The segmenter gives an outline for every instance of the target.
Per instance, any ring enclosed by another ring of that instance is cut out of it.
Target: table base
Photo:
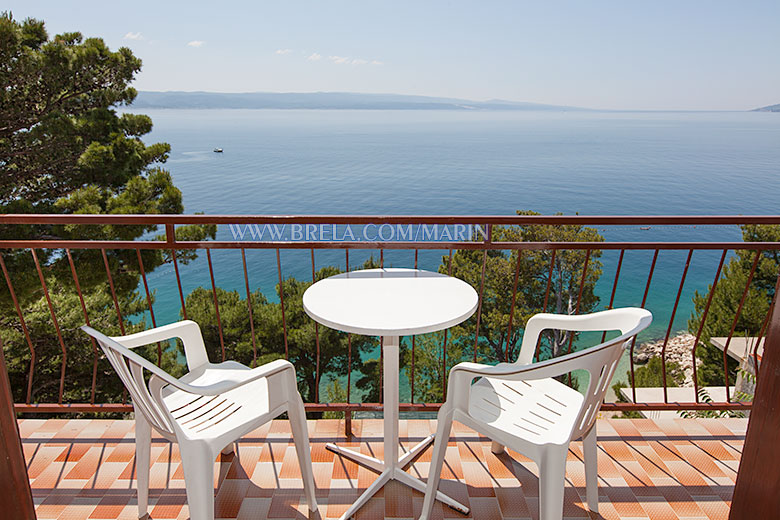
[[[391,480],[395,480],[424,494],[427,484],[406,472],[404,468],[433,442],[435,435],[430,435],[400,457],[396,464],[388,464],[376,458],[331,443],[325,444],[327,449],[379,473],[379,477],[375,480],[341,517],[341,520],[349,519],[353,515],[382,487]],[[465,515],[469,515],[469,508],[441,492],[437,491],[436,499]]]
[[[408,452],[399,457],[398,408],[399,348],[400,340],[399,336],[385,336],[381,338],[384,357],[383,361],[384,429],[384,461],[329,443],[325,447],[381,474],[366,490],[350,508],[341,516],[341,520],[349,519],[353,515],[383,486],[390,480],[396,480],[425,494],[426,484],[405,472],[404,468],[433,441],[434,435],[427,437]],[[469,513],[470,509],[437,490],[436,499],[465,514]]]

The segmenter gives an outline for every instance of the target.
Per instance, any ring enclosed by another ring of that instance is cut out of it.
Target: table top
[[[401,336],[439,331],[458,324],[474,314],[478,304],[478,295],[470,285],[459,279],[438,273],[412,269],[389,268],[354,271],[337,275],[318,281],[307,289],[303,296],[303,306],[306,313],[314,320],[333,329],[364,335]]]

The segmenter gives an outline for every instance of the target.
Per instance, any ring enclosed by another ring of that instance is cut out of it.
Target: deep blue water
[[[186,213],[229,214],[511,214],[520,209],[569,214],[776,214],[780,187],[780,115],[771,113],[680,113],[368,111],[264,110],[143,110],[154,119],[154,132],[145,140],[170,142],[173,151],[166,165],[183,194]],[[687,252],[660,252],[647,304],[656,320],[643,339],[662,337],[666,331]],[[601,230],[608,240],[741,240],[737,227],[701,226],[694,228],[614,228]],[[672,330],[682,330],[690,314],[692,291],[705,289],[714,276],[720,253],[695,252]],[[652,253],[627,251],[616,296],[616,305],[640,305]],[[149,281],[156,294],[155,310],[159,324],[179,320],[180,304],[172,266],[164,266],[150,274]],[[250,282],[273,300],[277,278],[275,252],[247,251]],[[217,285],[245,293],[240,251],[216,251],[212,254]],[[283,275],[311,278],[309,252],[282,252]],[[185,293],[200,285],[210,287],[205,255],[181,271]],[[604,270],[598,290],[604,304],[609,300],[618,252],[604,252]],[[387,252],[385,265],[412,266],[413,252]],[[343,252],[316,252],[316,265],[344,264]],[[435,270],[441,261],[441,252],[422,252],[419,266]],[[232,238],[226,225],[218,230],[218,239]],[[349,257],[352,266],[366,258],[354,251]],[[212,153],[214,147],[224,147],[224,154]]]

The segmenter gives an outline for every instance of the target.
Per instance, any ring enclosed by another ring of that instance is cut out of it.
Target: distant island
[[[762,112],[780,112],[780,104],[775,104],[777,105],[772,105],[759,108],[753,110],[751,111]]]
[[[471,100],[410,95],[327,92],[301,93],[269,93],[263,92],[241,93],[188,92],[180,91],[140,91],[132,104],[132,108],[203,109],[357,109],[380,110],[448,110],[513,111],[554,111],[587,110],[582,108],[574,107],[499,100],[475,101]]]

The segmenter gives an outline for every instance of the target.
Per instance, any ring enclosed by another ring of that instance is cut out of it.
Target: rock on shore
[[[686,332],[682,333],[670,338],[666,346],[665,355],[666,362],[674,362],[678,364],[683,371],[685,378],[682,386],[693,387],[693,362],[691,352],[695,342],[695,336]],[[651,357],[660,357],[664,343],[663,339],[658,341],[645,343],[635,349],[634,356],[635,363],[645,364]],[[697,359],[697,367],[701,361]]]

